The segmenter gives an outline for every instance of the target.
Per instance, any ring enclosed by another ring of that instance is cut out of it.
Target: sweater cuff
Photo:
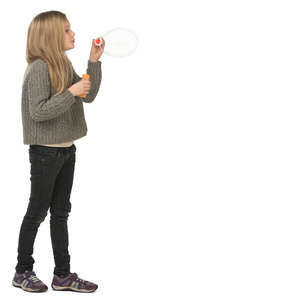
[[[76,100],[74,95],[71,93],[69,89],[66,89],[64,92],[65,95],[66,93],[66,96],[64,100],[66,105],[69,105],[70,106],[75,103]]]
[[[99,61],[93,62],[89,60],[88,61],[88,68],[91,70],[97,70],[101,64],[103,62]]]
[[[68,94],[67,98],[71,98],[74,97],[74,96],[69,89],[68,87],[64,92],[64,93]]]

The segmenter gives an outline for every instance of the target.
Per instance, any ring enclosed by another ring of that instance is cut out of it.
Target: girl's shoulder
[[[39,58],[28,64],[23,77],[23,85],[25,81],[25,80],[30,78],[31,77],[34,81],[36,76],[40,78],[43,77],[47,78],[49,76],[48,71],[48,64],[41,59]],[[33,77],[35,78],[32,78]]]
[[[46,62],[39,58],[35,60],[28,65],[28,73],[35,72],[40,72],[47,73],[48,71],[48,66]]]
[[[41,59],[39,58],[38,58],[29,64],[32,66],[39,67],[43,67],[47,66],[47,63]]]

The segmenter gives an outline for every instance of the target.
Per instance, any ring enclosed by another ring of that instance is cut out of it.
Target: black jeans
[[[55,263],[54,274],[66,276],[70,271],[70,256],[68,250],[68,234],[67,221],[71,207],[70,197],[72,188],[75,163],[76,146],[74,144],[69,147],[53,147],[38,145],[29,145],[29,158],[31,165],[31,191],[27,211],[25,215],[20,229],[18,245],[18,262],[15,268],[16,272],[22,273],[26,270],[33,271],[33,265],[35,261],[32,256],[33,252],[33,246],[40,223],[44,221],[50,207],[50,227],[52,248]]]

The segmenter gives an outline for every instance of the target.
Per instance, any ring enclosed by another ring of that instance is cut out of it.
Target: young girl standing
[[[90,80],[85,80],[78,76],[64,51],[74,48],[74,33],[65,14],[58,11],[48,11],[39,14],[32,20],[28,29],[26,56],[28,65],[24,75],[22,90],[22,105],[23,143],[29,146],[29,158],[31,165],[31,191],[27,210],[22,222],[19,235],[17,263],[12,284],[26,291],[35,292],[47,291],[48,287],[38,278],[33,270],[33,265],[35,261],[32,256],[34,242],[40,223],[43,222],[50,207],[50,227],[52,247],[55,265],[51,287],[55,290],[70,290],[82,292],[92,292],[99,288],[97,284],[79,278],[77,273],[70,273],[70,256],[68,250],[68,232],[67,221],[71,208],[70,198],[73,181],[76,148],[73,141],[87,135],[87,127],[84,113],[83,102],[90,103],[94,100],[98,92],[102,78],[101,61],[98,61],[104,50],[105,41],[101,47],[97,47],[93,41],[88,62],[87,72],[90,76]]]

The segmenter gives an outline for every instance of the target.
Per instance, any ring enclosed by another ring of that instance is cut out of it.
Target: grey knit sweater
[[[24,77],[22,91],[22,103],[21,108],[22,114],[23,136],[23,144],[52,144],[63,143],[69,141],[73,141],[87,135],[87,127],[84,113],[83,102],[90,103],[94,100],[98,92],[102,78],[101,61],[94,62],[88,61],[87,73],[90,75],[91,87],[85,99],[74,95],[67,89],[61,94],[54,96],[55,92],[50,81],[48,66],[43,60],[38,59],[28,65]],[[82,79],[73,68],[74,73],[72,85]]]

